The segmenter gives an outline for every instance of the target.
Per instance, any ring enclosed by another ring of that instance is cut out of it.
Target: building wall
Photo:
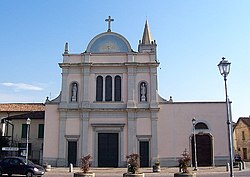
[[[158,128],[159,156],[165,164],[170,165],[177,164],[178,159],[186,148],[191,155],[191,142],[190,138],[193,133],[193,129],[192,120],[195,116],[197,122],[203,122],[208,125],[209,130],[202,133],[207,133],[212,136],[213,146],[213,159],[215,165],[225,165],[228,158],[228,140],[227,136],[226,115],[226,110],[225,103],[219,103],[199,102],[195,103],[189,102],[183,103],[174,103],[160,104],[159,118],[158,123]]]
[[[43,163],[50,163],[50,165],[52,161],[56,161],[56,160],[58,157],[59,136],[59,118],[58,105],[46,105],[45,110],[45,121],[44,138],[43,157]]]

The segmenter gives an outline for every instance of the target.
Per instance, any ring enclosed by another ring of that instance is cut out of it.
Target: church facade
[[[138,45],[138,51],[134,51],[131,47],[128,40],[120,34],[111,31],[110,24],[112,20],[109,16],[108,20],[108,30],[94,37],[89,43],[85,52],[77,54],[69,53],[68,43],[66,43],[62,61],[59,65],[62,71],[62,83],[60,95],[52,100],[46,100],[45,107],[45,129],[43,161],[55,166],[67,166],[71,163],[77,166],[82,156],[90,154],[92,158],[92,166],[99,167],[126,167],[126,155],[133,153],[139,154],[142,167],[150,166],[159,159],[161,166],[177,166],[182,153],[185,149],[194,157],[193,135],[196,134],[198,166],[225,165],[228,159],[228,147],[226,123],[226,102],[175,102],[171,99],[167,101],[158,95],[157,70],[159,64],[157,57],[157,44],[151,37],[149,26],[146,20],[143,36]],[[195,131],[193,131],[192,120],[196,117]]]

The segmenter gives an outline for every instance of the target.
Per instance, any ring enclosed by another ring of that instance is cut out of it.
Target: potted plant
[[[89,172],[91,163],[90,164],[90,160],[91,156],[89,155],[85,156],[84,155],[81,159],[81,164],[80,168],[82,172],[78,172],[74,173],[74,177],[95,177],[95,173]]]
[[[51,170],[51,165],[48,164],[48,162],[45,162],[43,166],[44,167],[46,172],[52,171]]]
[[[180,171],[179,173],[175,173],[174,176],[175,177],[196,177],[196,173],[189,172],[188,167],[190,164],[191,158],[186,149],[185,149],[183,153],[182,152],[182,157],[178,160],[179,164],[179,170],[180,168],[179,172]]]
[[[160,166],[160,161],[158,160],[154,163],[153,168],[153,172],[160,172],[161,171]]]
[[[144,177],[144,173],[140,173],[139,170],[140,164],[139,155],[134,153],[131,154],[126,156],[127,160],[127,173],[125,173],[124,172],[123,177]]]

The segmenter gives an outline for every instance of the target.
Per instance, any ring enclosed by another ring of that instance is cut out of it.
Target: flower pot
[[[51,165],[45,165],[45,171],[47,172],[51,171]]]
[[[161,165],[153,165],[153,172],[160,172],[161,171],[160,166]]]
[[[87,172],[89,173],[77,172],[75,174],[74,172],[74,177],[95,177],[95,173]]]
[[[144,173],[133,174],[129,173],[125,173],[124,172],[123,177],[144,177]]]
[[[174,177],[196,177],[196,173],[176,173],[175,172]]]

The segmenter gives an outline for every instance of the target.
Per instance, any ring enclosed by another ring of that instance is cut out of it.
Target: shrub
[[[87,173],[89,171],[91,163],[90,164],[90,160],[91,156],[89,155],[81,157],[81,164],[80,169],[84,172],[82,173]]]
[[[183,153],[182,154],[183,157],[179,159],[178,163],[179,161],[179,165],[180,171],[182,171],[184,173],[189,173],[188,169],[186,168],[189,166],[191,158],[188,153],[186,149],[185,149]]]
[[[139,155],[137,154],[132,153],[132,154],[126,156],[128,165],[128,173],[130,173],[135,174],[139,172],[140,163],[139,159]]]

